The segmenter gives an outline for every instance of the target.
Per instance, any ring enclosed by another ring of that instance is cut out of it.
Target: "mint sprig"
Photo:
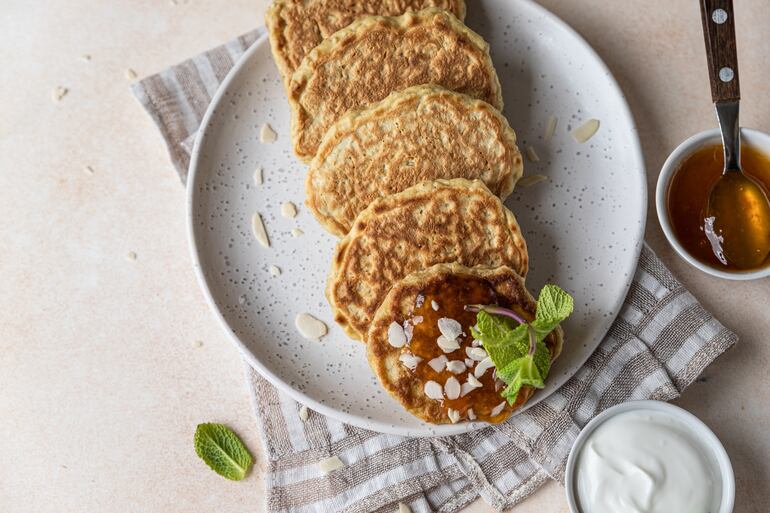
[[[574,304],[572,297],[558,286],[548,284],[542,289],[537,301],[535,320],[528,323],[519,323],[514,315],[506,314],[501,307],[488,307],[473,305],[473,309],[478,309],[477,324],[471,331],[474,338],[480,341],[495,365],[498,377],[508,384],[501,394],[511,404],[515,403],[521,388],[525,385],[543,389],[550,368],[551,356],[544,340],[554,329],[572,313]]]
[[[222,424],[204,423],[197,426],[194,439],[196,453],[212,470],[230,480],[242,480],[247,474],[253,463],[252,457],[239,437],[231,430]]]

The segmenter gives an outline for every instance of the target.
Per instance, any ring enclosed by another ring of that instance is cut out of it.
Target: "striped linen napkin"
[[[397,511],[400,502],[410,505],[412,512],[455,512],[479,496],[498,511],[518,503],[549,479],[562,480],[568,452],[581,427],[601,411],[623,401],[646,399],[669,400],[676,398],[718,356],[737,342],[737,337],[710,315],[645,245],[625,305],[599,348],[571,380],[545,400],[504,423],[468,434],[441,438],[410,438],[381,434],[353,427],[311,411],[306,421],[300,419],[300,404],[280,392],[249,367],[248,373],[254,406],[265,447],[267,462],[267,510],[271,512],[335,512],[360,513]],[[182,181],[186,178],[192,142],[211,97],[233,64],[265,30],[261,28],[133,84],[133,92],[157,124]],[[327,475],[320,470],[318,461],[337,455],[346,466]]]

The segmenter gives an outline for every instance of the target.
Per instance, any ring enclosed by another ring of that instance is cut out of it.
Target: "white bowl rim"
[[[605,410],[595,417],[583,427],[572,446],[566,464],[564,483],[569,507],[572,513],[582,513],[577,504],[574,479],[578,456],[583,445],[592,432],[601,424],[610,418],[626,412],[652,410],[666,413],[686,424],[693,432],[713,453],[714,457],[718,464],[722,480],[722,493],[719,510],[715,513],[733,513],[735,498],[735,477],[730,459],[720,440],[707,425],[696,416],[683,408],[663,401],[651,400],[639,400],[621,403]]]
[[[684,158],[692,154],[697,149],[710,142],[721,142],[721,134],[719,129],[715,128],[697,133],[687,139],[674,149],[663,164],[658,178],[655,195],[657,215],[665,236],[669,243],[683,259],[696,268],[710,275],[725,279],[743,281],[760,279],[770,276],[770,266],[761,269],[750,271],[726,271],[715,268],[698,260],[689,253],[678,241],[668,215],[667,204],[667,195],[671,178]],[[750,144],[758,146],[770,154],[770,135],[754,129],[741,127],[741,137],[746,139]],[[757,143],[761,138],[762,144]]]

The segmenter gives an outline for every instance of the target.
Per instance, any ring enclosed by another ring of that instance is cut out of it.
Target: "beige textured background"
[[[185,232],[184,195],[155,128],[128,91],[127,67],[143,76],[220,43],[259,24],[267,0],[176,0],[65,0],[47,1],[4,0],[0,12],[0,417],[0,512],[262,512],[263,487],[258,469],[245,482],[233,483],[214,475],[195,456],[191,440],[197,422],[223,421],[237,429],[260,461],[261,453],[239,356],[209,314],[190,266]],[[651,192],[664,157],[690,133],[715,126],[709,94],[697,1],[543,0],[543,4],[576,28],[609,64],[629,98],[641,132]],[[654,249],[704,304],[741,335],[741,345],[715,363],[680,402],[712,426],[731,454],[738,479],[738,513],[770,512],[770,338],[770,282],[732,283],[705,276],[685,265],[664,241],[651,204],[647,235]],[[765,0],[737,1],[744,125],[769,131],[770,11]],[[515,510],[521,512],[567,512],[561,487],[552,483]],[[52,103],[50,93],[58,84],[71,90],[60,103]],[[476,502],[467,512],[486,512],[489,508]],[[133,263],[125,257],[130,250],[139,256]]]

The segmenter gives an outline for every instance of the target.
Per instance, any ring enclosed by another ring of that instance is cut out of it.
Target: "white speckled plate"
[[[289,108],[265,37],[251,48],[231,72],[211,104],[194,151],[188,188],[190,240],[195,267],[208,302],[248,361],[281,390],[315,410],[354,425],[378,431],[415,436],[456,434],[480,427],[469,423],[430,427],[410,415],[381,388],[366,363],[364,346],[347,338],[334,322],[323,292],[335,239],[321,229],[304,205],[305,167],[290,153]],[[634,122],[617,83],[595,53],[577,34],[546,10],[527,0],[480,0],[469,4],[468,25],[489,40],[503,88],[506,114],[519,137],[520,147],[535,146],[541,162],[525,162],[525,174],[546,174],[551,181],[516,190],[506,203],[517,216],[529,244],[531,268],[527,284],[535,294],[545,282],[555,282],[576,296],[576,312],[565,324],[566,341],[562,355],[553,368],[546,388],[535,395],[528,405],[537,403],[570,378],[597,347],[621,307],[637,262],[645,224],[646,190],[643,161]],[[330,333],[319,342],[303,340],[293,326],[296,313],[311,312],[329,325]],[[585,144],[575,143],[568,131],[591,117],[601,120],[599,132]],[[273,245],[263,249],[252,236],[249,219],[256,210],[261,214]],[[268,121],[278,134],[277,143],[260,144],[258,130]],[[557,132],[549,143],[542,138],[550,114],[559,116]],[[289,200],[300,208],[296,219],[282,218],[279,206]],[[264,186],[254,186],[253,175],[257,166],[264,168]],[[284,271],[276,278],[269,274],[270,265],[277,265]],[[291,229],[300,227],[305,235],[292,238]]]

